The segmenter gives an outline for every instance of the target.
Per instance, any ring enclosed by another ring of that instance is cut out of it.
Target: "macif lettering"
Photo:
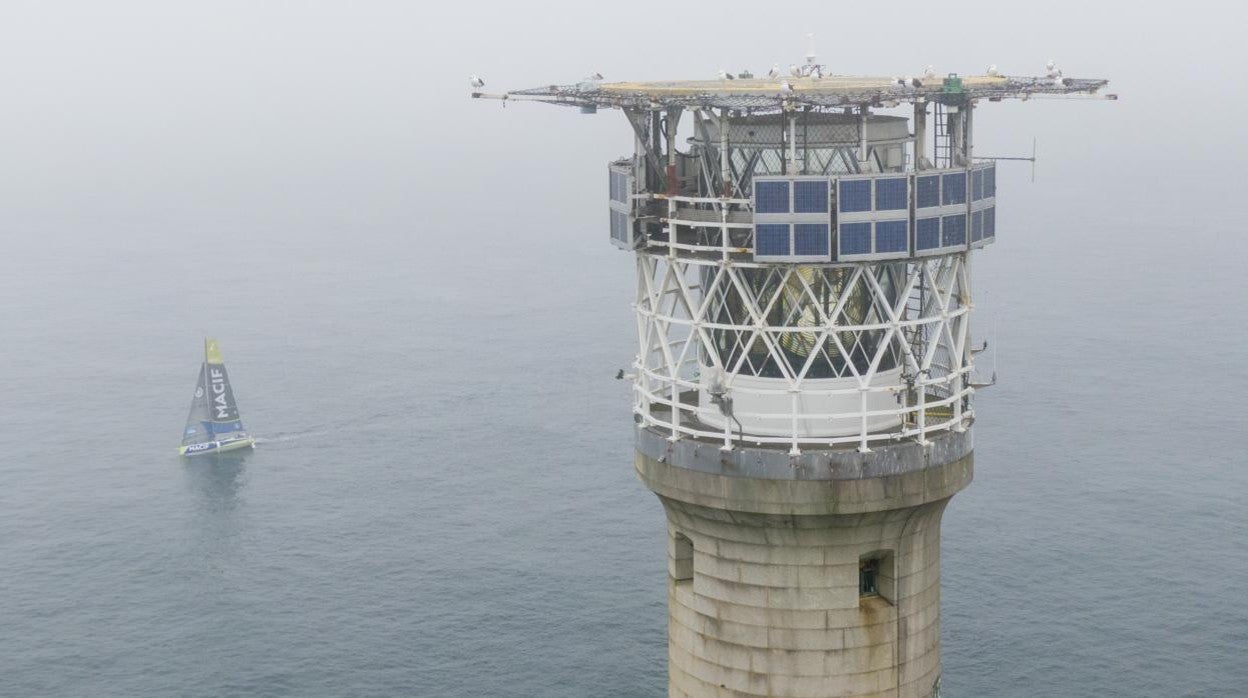
[[[224,373],[219,369],[213,367],[210,371],[213,392],[215,396],[213,400],[217,419],[227,419],[230,415],[230,410],[225,395]]]

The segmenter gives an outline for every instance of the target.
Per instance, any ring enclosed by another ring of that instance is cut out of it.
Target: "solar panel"
[[[794,224],[794,256],[827,256],[829,252],[829,224]]]
[[[896,221],[882,221],[875,223],[875,253],[887,253],[906,252],[908,248],[908,221],[904,220]]]
[[[916,206],[920,208],[926,208],[940,206],[940,175],[930,175],[928,176],[921,176],[916,178]]]
[[[940,247],[940,217],[930,217],[916,219],[916,249],[921,250],[934,249]]]
[[[829,186],[826,180],[811,181],[806,179],[793,182],[794,192],[794,213],[826,213],[830,210],[828,204],[829,196]]]
[[[755,213],[790,213],[789,190],[789,181],[761,181],[755,183]]]
[[[629,216],[623,212],[612,210],[610,212],[610,224],[611,238],[616,241],[629,245],[633,244],[631,227],[629,224]]]
[[[943,247],[965,244],[966,240],[966,214],[956,214],[942,217],[941,231],[942,243]]]
[[[609,196],[611,200],[622,203],[628,203],[628,188],[627,183],[628,179],[626,174],[612,170],[609,173]]]
[[[984,219],[983,230],[984,238],[995,238],[995,207],[989,207],[983,210]]]
[[[995,172],[996,168],[995,163],[987,169],[985,176],[985,197],[995,197],[996,193],[996,185]]]
[[[973,200],[977,201],[983,199],[985,195],[984,190],[985,169],[978,169],[972,172],[972,194]]]
[[[908,179],[904,177],[889,177],[875,179],[875,208],[880,211],[891,210],[907,210],[909,206],[908,195]]]
[[[839,255],[871,254],[871,223],[863,222],[861,223],[846,223],[838,226],[839,242]]]
[[[942,175],[942,205],[948,205],[966,203],[966,172],[958,172]]]
[[[790,256],[789,224],[760,224],[755,226],[755,256]]]
[[[859,179],[857,180],[842,180],[838,182],[838,210],[842,212],[862,212],[871,211],[871,179]]]
[[[972,212],[972,231],[971,238],[972,242],[977,242],[983,239],[983,234],[984,212],[981,210]]]

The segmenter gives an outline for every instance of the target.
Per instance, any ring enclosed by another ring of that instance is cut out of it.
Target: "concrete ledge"
[[[635,454],[635,467],[642,482],[662,498],[722,511],[789,516],[844,515],[886,511],[916,506],[948,498],[968,486],[973,477],[973,453],[969,450],[955,459],[939,462],[929,456],[920,459],[926,466],[891,475],[846,479],[783,479],[712,473],[653,458],[639,449]],[[801,528],[789,531],[790,535],[801,536]],[[761,545],[775,542],[760,540]]]
[[[943,432],[924,445],[911,441],[874,445],[871,452],[862,453],[854,449],[810,449],[798,455],[790,455],[784,448],[739,446],[731,451],[722,451],[719,445],[690,439],[671,441],[663,434],[650,428],[635,427],[635,450],[654,460],[687,469],[719,475],[760,479],[799,480],[859,480],[899,475],[959,460],[973,452],[972,432]]]

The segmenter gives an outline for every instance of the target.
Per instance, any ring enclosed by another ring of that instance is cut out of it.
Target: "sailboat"
[[[244,430],[219,347],[215,339],[205,338],[205,357],[202,365],[179,451],[179,455],[188,456],[225,452],[254,446],[255,440]]]

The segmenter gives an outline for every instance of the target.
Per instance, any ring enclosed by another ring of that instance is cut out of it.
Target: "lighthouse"
[[[564,105],[588,114],[618,109],[632,135],[633,152],[607,164],[609,241],[633,257],[637,342],[626,378],[631,382],[636,474],[663,504],[667,520],[669,691],[670,696],[932,696],[940,694],[941,519],[949,500],[973,480],[974,392],[991,382],[974,368],[980,341],[973,328],[972,258],[998,238],[997,159],[975,155],[974,129],[993,101],[1036,98],[1105,99],[1106,80],[1065,78],[1051,67],[1047,76],[927,74],[918,79],[836,76],[812,58],[783,76],[722,75],[716,80],[608,83],[598,79],[474,97]]]

